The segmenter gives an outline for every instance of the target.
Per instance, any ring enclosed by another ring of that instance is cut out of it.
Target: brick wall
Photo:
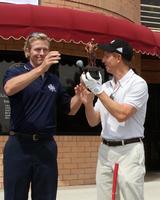
[[[84,185],[91,184],[95,184],[96,165],[97,159],[97,155],[99,143],[100,141],[99,136],[56,136],[55,140],[56,139],[58,147],[58,157],[59,179],[59,183],[58,181],[59,186]],[[2,136],[0,138],[0,189],[4,188],[3,187],[3,154],[2,154],[5,143],[8,137]]]
[[[7,139],[8,138],[4,136],[0,136],[0,189],[4,188],[3,187],[3,150],[5,143]]]
[[[66,7],[74,9],[78,9],[88,11],[94,12],[98,12],[109,15],[113,15],[119,17],[126,18],[132,21],[136,22],[140,22],[140,0],[119,0],[121,1],[113,0],[54,0],[56,1],[50,0],[41,0],[41,4],[43,5],[50,6],[62,7]]]
[[[97,154],[99,143],[99,136],[57,136],[56,139],[58,146],[58,155],[59,177],[59,184],[60,186],[67,185],[75,185],[90,184],[94,184],[95,182],[96,165],[97,159]]]

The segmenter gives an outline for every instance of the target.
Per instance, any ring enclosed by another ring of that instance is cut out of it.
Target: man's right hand
[[[42,68],[43,72],[49,71],[48,70],[52,64],[56,64],[59,63],[60,58],[61,60],[60,53],[58,51],[50,51],[45,58],[43,62],[40,66]]]

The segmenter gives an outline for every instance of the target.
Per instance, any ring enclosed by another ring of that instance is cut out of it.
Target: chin
[[[33,66],[35,67],[39,67],[42,63],[41,61],[41,63],[37,62],[38,63],[34,63]]]
[[[42,64],[44,62],[42,61],[38,61],[37,64],[38,66]]]

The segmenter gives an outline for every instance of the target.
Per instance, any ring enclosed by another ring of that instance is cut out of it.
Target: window
[[[141,23],[146,26],[150,28],[151,30],[156,31],[160,31],[160,1],[158,0],[141,0]]]

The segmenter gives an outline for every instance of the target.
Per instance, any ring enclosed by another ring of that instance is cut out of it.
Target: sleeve
[[[12,67],[8,69],[7,70],[4,75],[3,80],[3,87],[7,81],[12,78],[16,76],[21,74],[18,68],[19,67]]]
[[[141,107],[147,102],[148,98],[148,87],[146,83],[143,79],[141,79],[138,81],[133,83],[131,88],[129,88],[129,90],[124,99],[124,103],[129,104],[133,106],[137,109]]]

